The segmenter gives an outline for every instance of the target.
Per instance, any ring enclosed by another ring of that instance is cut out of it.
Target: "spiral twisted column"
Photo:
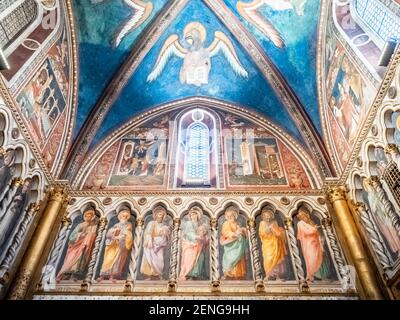
[[[262,273],[262,269],[258,247],[258,244],[256,232],[256,223],[254,219],[249,219],[247,223],[248,225],[250,236],[250,248],[253,259],[253,263],[255,280],[256,290],[259,291],[264,291],[265,287],[264,286]]]
[[[367,179],[367,183],[371,185],[376,191],[378,197],[380,201],[383,205],[384,207],[385,213],[389,218],[398,235],[400,236],[400,217],[395,211],[392,204],[388,198],[386,192],[383,188],[381,183],[378,177],[374,176]]]
[[[142,246],[144,226],[144,219],[140,218],[138,218],[135,223],[135,227],[134,242],[133,250],[131,251],[131,255],[129,267],[129,271],[127,280],[125,284],[125,291],[132,291],[133,287],[133,282],[135,281],[137,272],[137,268],[139,263],[139,258],[140,250]]]
[[[380,300],[384,298],[380,290],[375,274],[373,266],[371,264],[365,251],[358,231],[347,203],[346,196],[347,189],[342,186],[338,186],[327,189],[327,199],[332,204],[338,225],[342,232],[345,241],[348,248],[358,276],[361,284],[362,293],[366,299]]]
[[[26,211],[22,221],[18,228],[18,230],[14,237],[11,245],[8,249],[3,261],[1,262],[0,269],[0,283],[4,283],[8,282],[9,278],[9,269],[21,247],[21,245],[24,239],[31,222],[39,210],[40,209],[40,205],[36,203],[31,203]]]
[[[345,266],[346,264],[342,256],[341,250],[339,248],[336,237],[333,230],[332,222],[330,218],[326,218],[322,219],[322,227],[325,231],[329,242],[329,245],[333,253],[333,257],[338,267],[339,274],[342,280],[342,281],[346,282],[346,286],[348,287],[351,279],[349,279],[348,275],[348,271]]]
[[[220,279],[219,262],[218,239],[218,219],[214,218],[210,220],[211,246],[211,274],[212,292],[216,292],[220,291]]]
[[[308,286],[307,281],[306,281],[304,272],[301,258],[297,243],[297,239],[295,233],[295,231],[293,225],[293,220],[290,218],[286,218],[285,221],[285,229],[286,229],[292,254],[293,261],[295,266],[295,271],[300,284],[300,287],[302,291],[308,291]]]
[[[65,214],[62,219],[61,227],[56,240],[53,247],[49,258],[46,264],[43,268],[42,273],[42,277],[38,287],[39,291],[46,285],[50,285],[55,279],[55,271],[57,267],[57,263],[60,257],[65,244],[65,241],[71,231],[72,223],[71,219]]]
[[[377,230],[373,222],[373,219],[370,213],[367,209],[365,203],[357,203],[353,206],[360,219],[364,227],[367,232],[369,237],[369,241],[370,241],[375,252],[384,270],[391,268],[390,256],[385,247],[383,238]]]
[[[181,220],[177,218],[173,220],[172,242],[171,248],[170,269],[169,276],[168,289],[171,293],[172,292],[176,291],[177,280],[178,258],[179,233]]]
[[[49,189],[48,193],[49,193],[47,205],[41,216],[35,231],[25,254],[14,282],[10,290],[8,298],[12,300],[17,300],[24,299],[27,295],[36,270],[38,269],[43,253],[46,249],[48,243],[52,241],[53,230],[59,218],[61,221],[60,213],[64,206],[69,202],[69,198],[67,190],[64,186],[56,186]]]
[[[108,222],[106,218],[102,217],[100,219],[96,237],[93,248],[90,261],[88,265],[88,269],[84,280],[81,285],[81,291],[87,291],[89,288],[94,274],[96,263],[97,262],[100,250],[100,246],[105,233]]]

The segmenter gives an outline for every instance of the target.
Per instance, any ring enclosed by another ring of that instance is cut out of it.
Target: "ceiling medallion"
[[[218,199],[216,198],[210,198],[209,201],[210,204],[213,205],[217,205],[218,203]]]
[[[245,204],[249,206],[253,205],[254,204],[254,200],[252,198],[248,197],[246,198],[245,199]]]
[[[35,158],[34,160],[33,158],[29,160],[29,168],[32,169],[35,167],[36,163]]]
[[[290,199],[286,197],[282,197],[280,200],[280,202],[284,205],[289,205],[291,201],[290,200]]]
[[[17,139],[18,138],[20,133],[19,134],[19,129],[17,128],[13,128],[11,132],[11,135],[13,139]]]
[[[177,205],[178,206],[182,204],[182,199],[180,198],[175,198],[173,201],[174,205]]]
[[[363,163],[362,159],[360,158],[362,157],[358,157],[356,160],[357,165],[358,167],[362,167]]]
[[[320,196],[317,200],[317,202],[321,205],[325,205],[326,203],[326,202],[325,198],[321,197]]]
[[[112,203],[112,199],[109,197],[108,197],[104,199],[102,203],[104,204],[102,205],[110,205]]]
[[[145,198],[141,198],[138,200],[138,204],[141,206],[145,205],[147,203],[147,199]]]
[[[75,204],[77,199],[75,198],[71,198],[71,199],[68,204],[70,205],[74,205]]]

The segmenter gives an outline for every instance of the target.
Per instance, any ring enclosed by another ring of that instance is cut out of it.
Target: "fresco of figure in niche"
[[[234,206],[229,206],[225,211],[224,215],[219,218],[219,226],[220,262],[222,266],[221,271],[222,272],[221,279],[224,280],[249,280],[252,278],[250,253],[249,250],[248,234],[246,226],[246,220],[243,216],[239,214],[239,209]]]
[[[170,216],[168,216],[165,208],[161,206],[157,206],[153,211],[151,216],[148,216],[143,238],[143,245],[142,258],[140,266],[140,273],[137,278],[140,280],[163,280],[168,279],[170,253],[171,237],[171,229],[172,220]]]
[[[296,223],[297,238],[300,246],[300,250],[305,268],[306,274],[306,280],[311,282],[318,281],[333,281],[337,280],[336,271],[330,256],[329,249],[326,243],[324,234],[322,230],[321,224],[317,216],[311,212],[306,206],[300,206],[295,217]]]
[[[22,92],[17,98],[17,101],[21,109],[22,114],[27,121],[32,132],[36,138],[36,140],[41,148],[43,148],[48,139],[53,128],[59,118],[65,107],[66,103],[54,73],[53,68],[49,59],[48,58],[34,77],[32,81]]]
[[[98,222],[95,209],[90,207],[84,211],[83,215],[76,218],[73,224],[72,231],[69,236],[66,251],[61,260],[62,264],[56,278],[58,282],[65,280],[70,280],[74,281],[83,280],[86,275],[87,270],[90,260],[96,237]]]
[[[99,265],[101,266],[97,281],[109,280],[113,281],[126,279],[129,265],[129,259],[133,244],[133,230],[134,220],[128,207],[121,208],[116,217],[113,217],[110,222],[110,227],[106,234],[105,241],[105,247],[103,255]]]
[[[400,256],[400,238],[398,234],[392,224],[390,218],[386,212],[385,206],[380,199],[377,192],[374,187],[370,185],[368,179],[364,179],[363,182],[363,199],[366,204],[368,204],[369,209],[378,227],[378,228],[385,241],[387,247],[394,261]]]
[[[329,99],[330,108],[339,127],[342,133],[350,145],[353,145],[358,130],[359,124],[361,124],[370,106],[373,96],[374,90],[369,88],[360,74],[347,56],[344,53],[339,60],[339,64],[337,73],[331,95]]]
[[[24,211],[28,206],[30,200],[29,198],[29,194],[32,188],[32,179],[26,179],[22,185],[18,187],[14,196],[10,204],[5,208],[4,213],[0,218],[0,252],[4,252],[2,251],[5,250],[4,244],[5,246],[8,239],[9,239],[15,227],[17,226],[21,216],[23,215]]]
[[[386,168],[388,164],[388,160],[385,153],[384,149],[381,147],[377,147],[375,148],[374,149],[374,156],[376,161],[377,173],[380,177],[381,176],[384,174],[385,168]]]
[[[261,184],[270,185],[286,185],[287,181],[284,172],[276,139],[272,138],[254,138],[250,139],[239,137],[241,138],[226,139],[226,147],[229,164],[229,168],[230,184],[235,185],[257,185]]]
[[[199,206],[193,206],[183,220],[181,230],[182,230],[181,237],[181,256],[179,277],[179,281],[194,280],[204,280],[209,279],[209,256],[210,252],[209,247],[209,242],[210,238],[209,233],[209,221],[208,217],[204,216],[203,211]]]
[[[109,182],[110,186],[163,186],[165,177],[168,142],[168,129],[137,129],[134,133],[122,139],[121,146],[118,155],[116,165],[114,166],[113,173]]]
[[[261,214],[257,219],[259,244],[260,244],[262,256],[264,277],[264,281],[278,281],[295,280],[286,234],[281,215],[269,206],[267,206],[262,209]]]
[[[0,201],[2,201],[4,196],[4,192],[5,192],[15,172],[15,166],[16,154],[14,150],[10,149],[3,153],[0,153]]]

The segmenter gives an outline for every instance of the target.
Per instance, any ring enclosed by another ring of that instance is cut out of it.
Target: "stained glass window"
[[[383,4],[377,0],[354,0],[354,7],[357,15],[363,22],[379,39],[385,42],[391,38],[400,39],[400,18],[396,14],[391,11]]]
[[[208,184],[209,182],[210,157],[209,134],[209,129],[203,122],[196,122],[188,127],[187,132],[186,146],[185,167],[185,184]]]

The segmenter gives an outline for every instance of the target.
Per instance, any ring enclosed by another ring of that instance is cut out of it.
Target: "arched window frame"
[[[176,164],[174,184],[175,187],[191,187],[195,188],[208,187],[217,187],[219,178],[218,175],[218,153],[216,149],[217,133],[217,122],[214,116],[209,112],[203,108],[197,107],[185,112],[180,118],[177,129],[177,145]],[[202,181],[198,180],[189,181],[187,178],[187,172],[188,168],[187,163],[187,150],[185,142],[187,143],[190,128],[197,124],[207,127],[209,140],[208,154],[209,156],[208,163],[207,178]],[[203,120],[197,121],[193,119],[184,125],[184,120],[191,116],[196,110],[200,111],[210,119],[211,124],[207,124]],[[215,172],[215,183],[212,182],[212,172]],[[179,179],[182,183],[177,183]],[[181,158],[183,153],[183,159]]]

